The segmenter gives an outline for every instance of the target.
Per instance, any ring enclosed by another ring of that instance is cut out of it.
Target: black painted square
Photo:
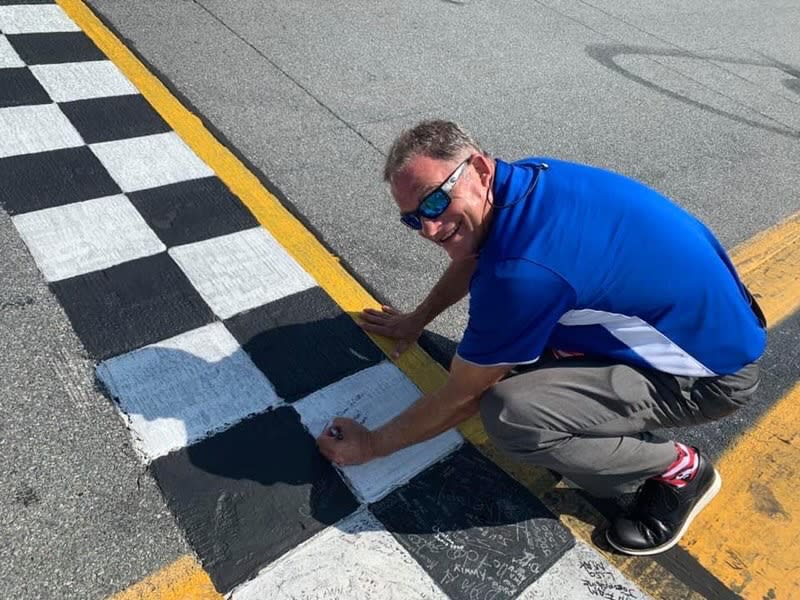
[[[28,68],[6,68],[0,69],[0,108],[51,103],[51,99],[47,93]]]
[[[107,269],[51,283],[50,287],[63,306],[76,332],[93,359],[105,359],[176,335],[204,325],[214,320],[212,312],[179,268],[165,252],[156,255],[123,263]]]
[[[27,65],[67,63],[74,62],[105,60],[105,56],[83,32],[52,32],[50,33],[35,33],[7,35],[7,38],[16,52]]]
[[[454,598],[514,598],[553,565],[575,543],[572,534],[528,491],[468,444],[461,449],[369,508],[375,514],[447,594]]]
[[[259,224],[254,217],[217,177],[208,177],[159,187],[128,194],[129,198],[163,242],[169,247],[195,242],[255,227]]]
[[[328,461],[319,454],[315,442],[305,431],[296,412],[289,407],[282,407],[252,418],[194,445],[154,461],[151,468],[168,504],[218,590],[224,592],[251,578],[263,567],[318,532],[353,512],[359,505]]]
[[[88,147],[71,148],[4,158],[0,158],[0,172],[2,176],[2,185],[0,185],[0,204],[12,215],[121,193],[120,189],[97,158]]]
[[[136,94],[74,101],[59,104],[61,109],[82,136],[87,144],[137,137],[167,132],[170,128],[141,95]]]
[[[280,299],[269,304],[231,318],[224,323],[257,365],[274,385],[279,396],[291,402],[347,376],[377,363],[384,358],[383,353],[364,333],[327,295],[322,289],[316,287]]]

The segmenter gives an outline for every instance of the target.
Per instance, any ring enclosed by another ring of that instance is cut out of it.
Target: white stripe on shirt
[[[715,376],[717,374],[709,369],[658,330],[639,317],[590,309],[580,309],[566,312],[559,320],[560,325],[569,326],[601,325],[613,336],[622,342],[656,369],[668,373],[699,377]]]

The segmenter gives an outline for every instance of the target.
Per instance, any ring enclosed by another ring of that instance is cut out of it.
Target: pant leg
[[[656,371],[595,360],[573,359],[549,363],[498,383],[481,399],[481,414],[487,433],[496,446],[519,461],[537,464],[557,471],[590,492],[600,496],[615,495],[629,490],[645,478],[662,473],[675,458],[674,443],[656,438],[648,432],[654,429],[684,426],[706,422],[735,410],[754,389],[752,369],[733,383],[729,381],[677,377]],[[733,387],[737,390],[735,402],[729,401]]]

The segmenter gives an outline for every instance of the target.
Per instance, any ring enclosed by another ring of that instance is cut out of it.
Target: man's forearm
[[[425,299],[414,311],[426,325],[442,312],[463,298],[468,293],[470,281],[477,264],[477,257],[470,257],[451,262],[432,290]]]
[[[459,424],[476,413],[478,409],[480,397],[471,398],[467,397],[457,402],[443,402],[441,389],[422,397],[405,411],[372,433],[373,450],[376,456],[385,456],[406,447],[429,439]]]

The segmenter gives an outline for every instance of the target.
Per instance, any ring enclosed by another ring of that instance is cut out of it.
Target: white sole
[[[694,519],[717,494],[721,487],[722,480],[718,471],[714,468],[714,480],[709,488],[698,501],[693,508],[679,531],[671,540],[666,543],[656,547],[644,550],[632,549],[621,547],[614,543],[608,536],[608,530],[606,533],[606,540],[613,548],[622,553],[630,555],[642,556],[658,554],[670,549],[678,543],[688,529]]]

